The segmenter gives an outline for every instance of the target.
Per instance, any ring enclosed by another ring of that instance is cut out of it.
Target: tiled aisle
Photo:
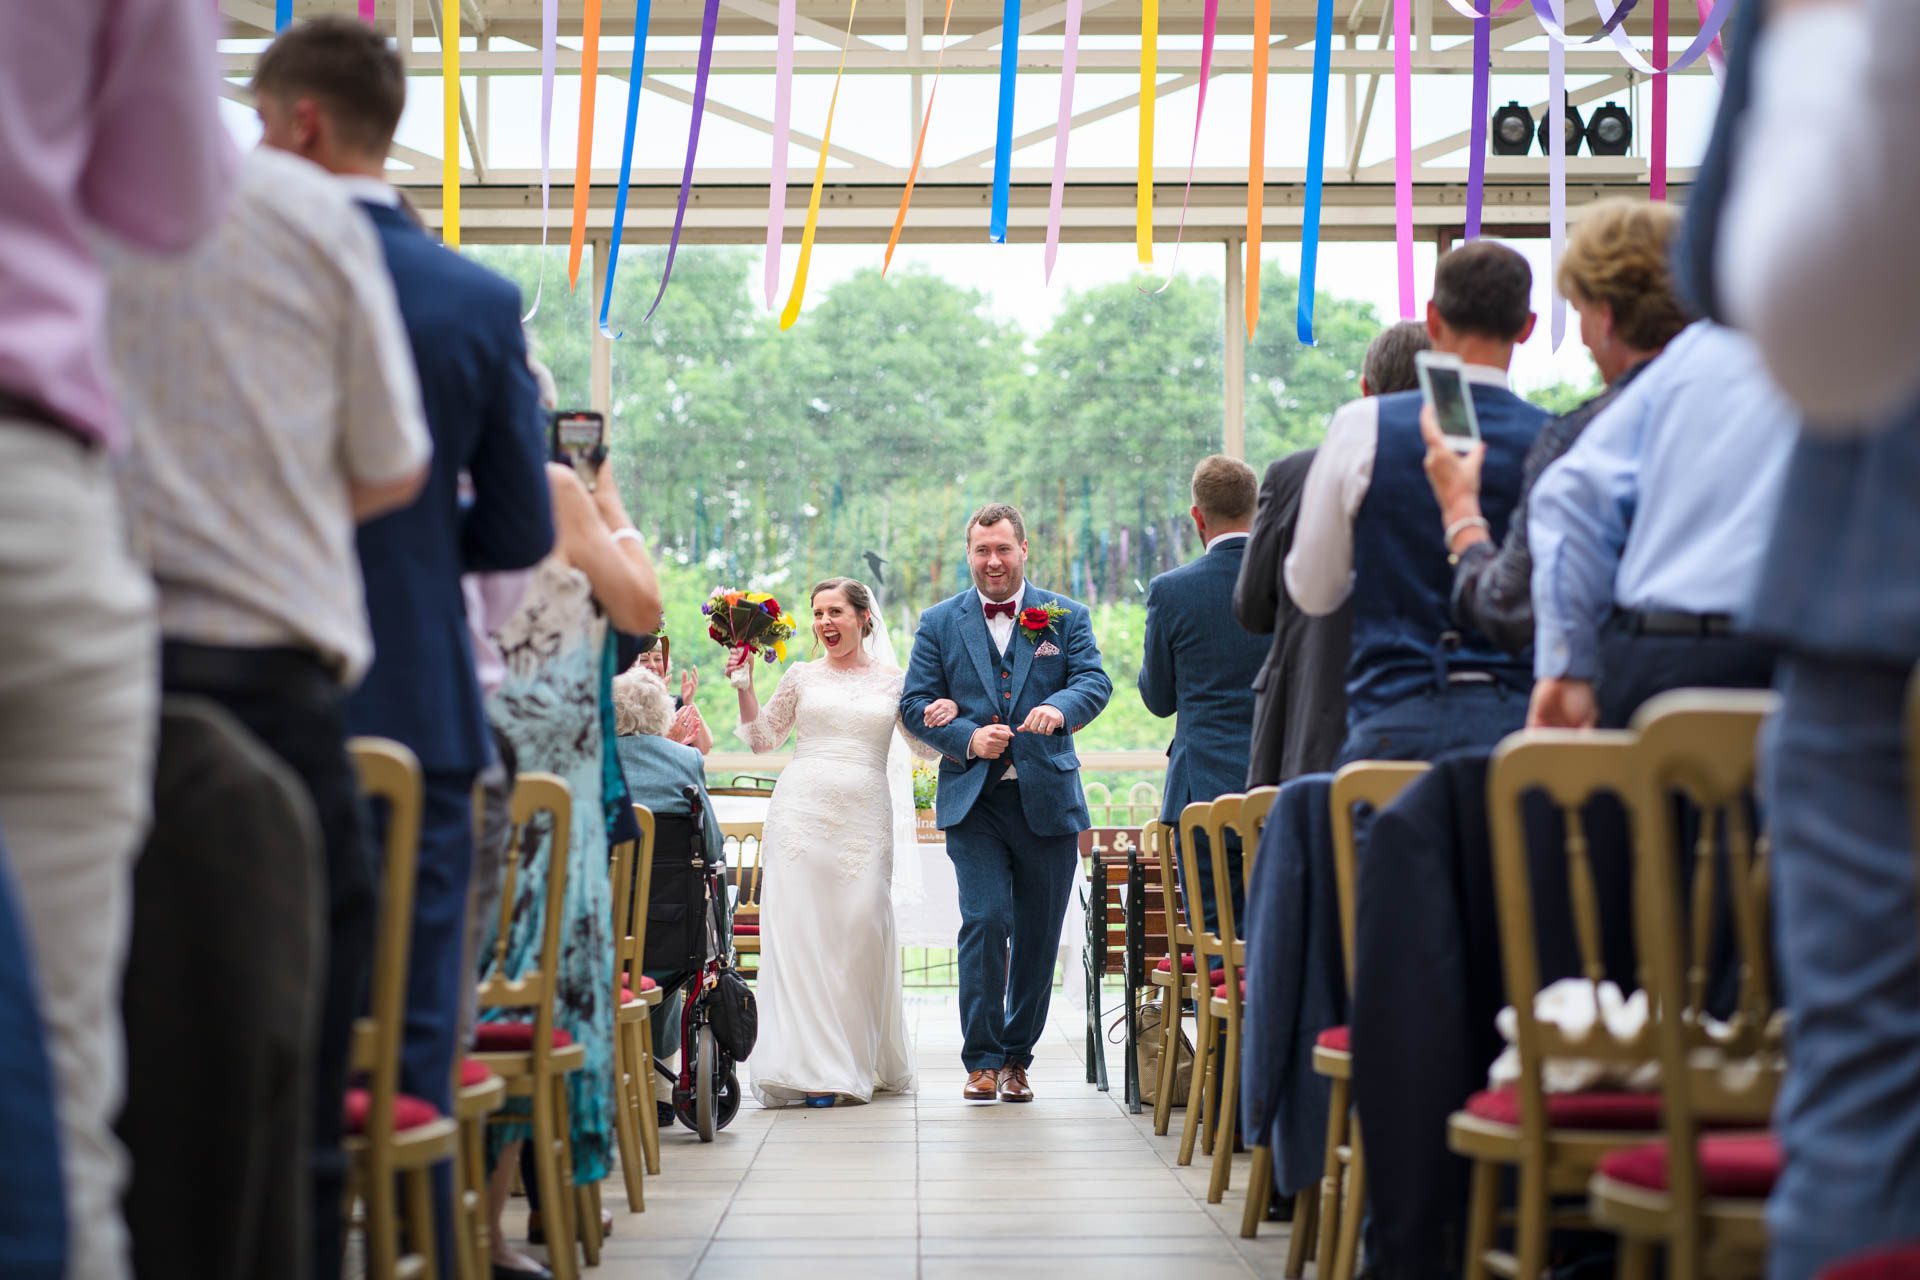
[[[1115,1089],[1107,1095],[1084,1083],[1081,1008],[1072,984],[1054,1003],[1055,1024],[1031,1075],[1038,1100],[1025,1106],[965,1103],[956,1006],[951,995],[908,997],[920,1065],[919,1094],[823,1111],[759,1109],[751,1100],[715,1143],[703,1147],[684,1127],[663,1133],[662,1176],[646,1180],[647,1211],[628,1215],[617,1175],[604,1187],[617,1224],[591,1280],[715,1280],[736,1275],[764,1280],[895,1278],[990,1280],[1165,1277],[1172,1257],[1182,1280],[1222,1280],[1282,1274],[1287,1238],[1285,1224],[1267,1223],[1252,1242],[1238,1239],[1247,1158],[1236,1158],[1233,1185],[1222,1205],[1207,1207],[1205,1162],[1175,1168],[1179,1113],[1169,1138],[1153,1138],[1150,1112],[1132,1118],[1120,1103],[1118,1047],[1109,1048]]]

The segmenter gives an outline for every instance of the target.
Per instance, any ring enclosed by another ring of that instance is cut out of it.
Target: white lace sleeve
[[[784,673],[771,699],[763,706],[757,719],[740,725],[736,732],[755,754],[771,753],[785,742],[795,723],[804,664],[795,664]]]
[[[916,759],[932,761],[940,759],[943,755],[940,751],[917,738],[908,727],[903,717],[897,717],[897,732]]]

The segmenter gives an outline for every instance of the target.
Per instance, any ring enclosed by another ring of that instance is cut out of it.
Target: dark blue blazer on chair
[[[1234,589],[1249,542],[1244,536],[1219,543],[1195,561],[1154,578],[1148,588],[1144,654],[1137,685],[1144,705],[1156,716],[1178,715],[1163,792],[1162,821],[1174,822],[1187,804],[1242,790],[1247,776],[1256,696],[1253,686],[1270,649],[1271,635],[1248,632],[1238,623],[1232,608]]]
[[[379,233],[415,358],[434,450],[429,480],[412,505],[361,525],[358,542],[375,645],[375,661],[347,707],[351,731],[391,738],[411,747],[427,772],[468,772],[485,766],[493,750],[476,680],[460,582],[462,572],[518,569],[538,564],[554,542],[541,408],[526,356],[517,286],[430,239],[396,208],[367,205]],[[458,482],[463,471],[472,478],[474,499],[463,506]]]

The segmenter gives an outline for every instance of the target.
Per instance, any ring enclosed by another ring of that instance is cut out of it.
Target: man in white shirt
[[[371,958],[376,890],[341,704],[373,656],[355,536],[357,522],[410,503],[424,480],[431,451],[413,359],[376,234],[361,210],[332,176],[303,159],[262,148],[247,158],[232,208],[219,230],[193,256],[169,262],[122,260],[114,271],[108,338],[133,440],[118,475],[136,544],[158,584],[163,687],[219,701],[293,770],[312,798],[324,844],[328,957],[328,1010],[303,1061],[313,1064],[314,1164],[335,1172],[353,1002]],[[289,850],[260,850],[304,886],[311,871]]]
[[[1449,749],[1490,744],[1523,724],[1531,678],[1531,661],[1506,653],[1479,632],[1458,630],[1450,611],[1451,571],[1441,516],[1424,472],[1425,447],[1419,432],[1420,392],[1410,391],[1351,402],[1338,410],[1305,481],[1294,539],[1284,570],[1288,592],[1304,612],[1321,617],[1353,599],[1352,652],[1348,670],[1348,739],[1339,759],[1429,760]],[[1485,450],[1482,524],[1500,541],[1520,489],[1523,458],[1547,415],[1510,392],[1506,376],[1514,348],[1532,333],[1531,270],[1519,253],[1482,239],[1456,248],[1440,260],[1426,321],[1434,350],[1456,354],[1463,362]]]

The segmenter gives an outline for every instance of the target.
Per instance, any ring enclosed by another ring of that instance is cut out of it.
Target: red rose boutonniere
[[[1025,608],[1018,617],[1022,632],[1030,643],[1037,645],[1046,633],[1057,631],[1057,621],[1067,616],[1068,610],[1059,604],[1050,602],[1044,605]]]

